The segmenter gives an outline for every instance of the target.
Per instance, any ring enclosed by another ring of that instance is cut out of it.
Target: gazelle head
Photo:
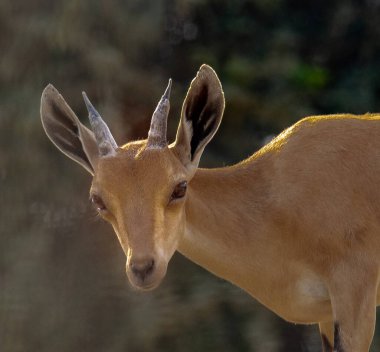
[[[84,98],[89,114],[92,131],[82,124],[63,98],[52,85],[48,85],[43,92],[41,100],[41,118],[45,132],[58,149],[85,168],[93,177],[90,193],[91,201],[101,216],[113,226],[127,258],[126,269],[128,277],[132,285],[141,289],[151,289],[157,286],[165,275],[168,263],[175,251],[184,233],[186,216],[185,207],[187,196],[187,189],[196,171],[202,152],[217,130],[224,110],[224,97],[221,85],[215,72],[208,65],[202,65],[197,75],[192,81],[183,104],[180,122],[175,142],[169,146],[167,142],[166,131],[171,84],[170,80],[166,90],[153,114],[147,139],[118,146],[104,121],[83,92]]]

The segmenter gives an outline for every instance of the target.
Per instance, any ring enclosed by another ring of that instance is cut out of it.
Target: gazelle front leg
[[[319,325],[321,340],[322,340],[323,352],[333,352],[334,334],[334,326],[332,322],[320,322]]]
[[[376,301],[378,277],[378,273],[371,268],[360,265],[364,263],[355,262],[354,265],[350,265],[346,262],[338,268],[334,268],[334,277],[331,285],[329,286],[334,320],[334,352],[368,352],[374,334],[376,315]]]

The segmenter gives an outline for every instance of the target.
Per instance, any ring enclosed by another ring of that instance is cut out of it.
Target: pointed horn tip
[[[89,103],[91,104],[89,100],[85,91],[82,91],[82,96],[84,101],[87,107],[88,103]]]
[[[168,84],[163,96],[163,98],[169,100],[170,98],[171,89],[172,85],[172,79],[170,78],[168,82]]]
[[[82,91],[82,95],[87,109],[89,113],[89,117],[90,116],[96,115],[95,116],[99,115],[99,114],[90,101],[87,95],[84,91]]]
[[[82,91],[82,96],[87,107],[88,106],[92,106],[92,105],[85,91]]]

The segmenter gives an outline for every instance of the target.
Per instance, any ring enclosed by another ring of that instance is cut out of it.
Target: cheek
[[[185,215],[182,207],[178,209],[171,209],[166,212],[165,217],[163,229],[164,233],[162,235],[162,239],[160,245],[160,247],[164,248],[166,253],[169,258],[173,255],[178,246],[179,241],[183,235],[185,226]]]

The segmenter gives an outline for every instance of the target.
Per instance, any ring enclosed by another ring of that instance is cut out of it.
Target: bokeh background
[[[151,114],[170,76],[174,82],[168,134],[173,141],[183,99],[188,86],[202,62],[215,67],[223,84],[227,105],[222,126],[204,154],[202,165],[209,167],[232,164],[246,157],[283,129],[306,115],[342,112],[362,113],[380,111],[380,0],[374,0],[220,0],[65,0],[0,0],[0,352],[147,351],[256,351],[276,352],[321,351],[317,326],[298,326],[284,322],[236,287],[215,277],[177,254],[172,261],[166,279],[156,291],[142,294],[130,288],[124,271],[125,260],[111,228],[96,217],[88,202],[90,178],[86,171],[58,152],[45,136],[39,118],[40,95],[47,83],[52,82],[84,122],[87,116],[80,92],[85,89],[105,118],[119,143],[146,136]],[[379,326],[371,351],[380,349]]]

